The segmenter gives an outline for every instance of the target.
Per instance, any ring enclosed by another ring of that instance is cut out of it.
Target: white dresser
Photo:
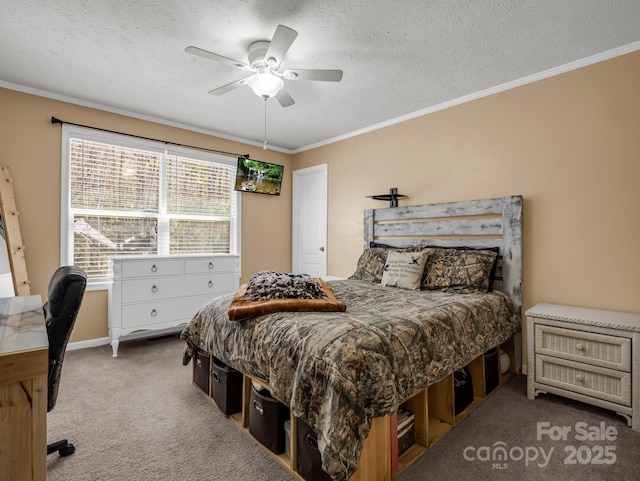
[[[634,431],[640,431],[640,381],[633,376],[640,376],[640,314],[625,313],[548,304],[538,304],[527,311],[528,362],[528,398],[533,399],[540,393],[552,393],[612,410],[625,417]]]
[[[205,303],[220,295],[235,292],[239,286],[239,255],[213,255],[163,256],[130,256],[114,257],[110,259],[112,282],[109,289],[108,321],[113,357],[117,357],[120,336],[137,331],[168,329],[188,322]]]

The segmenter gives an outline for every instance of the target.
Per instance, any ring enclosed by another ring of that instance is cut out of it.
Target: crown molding
[[[98,103],[84,100],[47,91],[0,80],[0,87],[50,99],[94,109],[125,116],[194,132],[216,137],[257,147],[263,148],[263,143],[259,143],[254,141],[233,136],[214,131],[176,122],[169,121],[161,118],[142,114],[124,109],[115,108]],[[288,154],[292,154],[292,150],[270,145],[269,150],[277,151]]]
[[[623,55],[640,49],[640,41],[623,46],[556,67],[512,81],[430,107],[401,116],[332,138],[293,150],[291,153],[295,154],[328,145],[364,134],[432,113],[508,90],[561,74]]]

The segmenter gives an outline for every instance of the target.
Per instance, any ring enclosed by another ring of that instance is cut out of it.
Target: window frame
[[[227,165],[236,168],[238,159],[200,150],[167,144],[159,141],[135,138],[122,134],[101,131],[67,124],[62,125],[61,180],[61,198],[60,265],[72,265],[73,253],[73,227],[71,201],[71,156],[70,147],[72,138],[104,143],[129,148],[145,150],[158,153],[163,157],[160,174],[161,190],[160,204],[166,203],[166,160],[168,156],[176,156],[201,161]],[[230,193],[235,199],[235,217],[231,217],[230,250],[229,254],[239,255],[241,246],[241,196],[239,192],[233,189],[233,180],[230,186]],[[87,291],[105,290],[113,283],[109,277],[88,279],[87,286]],[[159,212],[151,217],[158,219],[158,223],[162,217],[171,217],[166,213]],[[167,252],[156,255],[166,257],[173,256]]]

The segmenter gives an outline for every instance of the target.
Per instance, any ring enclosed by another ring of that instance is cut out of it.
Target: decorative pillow
[[[498,253],[490,250],[470,250],[433,248],[427,263],[423,286],[428,289],[440,289],[459,293],[488,292],[490,275]]]
[[[246,297],[253,301],[280,299],[322,299],[327,297],[317,280],[305,274],[299,274],[285,273],[266,270],[268,271],[260,271],[254,274],[247,284],[246,291]]]
[[[498,258],[500,257],[499,251],[500,251],[499,247],[480,247],[458,246],[439,246],[435,245],[433,246],[429,246],[435,249],[449,249],[460,250],[483,251],[488,251],[495,252],[497,255],[492,267],[489,278],[489,284],[487,292],[491,292],[496,276],[498,262]],[[425,274],[423,277],[423,289],[425,286],[426,282],[426,277],[428,269],[428,264],[425,270]]]
[[[359,258],[356,269],[356,271],[348,278],[354,280],[362,280],[377,283],[381,282],[383,271],[387,257],[388,251],[393,250],[399,252],[412,252],[424,250],[422,247],[392,248],[383,244],[377,244],[371,243],[377,247],[366,248]]]
[[[364,250],[359,259],[357,265],[356,270],[353,275],[348,278],[350,279],[367,281],[379,283],[381,281],[385,262],[387,257],[388,249],[375,247],[376,248],[369,248]]]
[[[393,250],[389,250],[383,272],[381,283],[383,286],[396,287],[407,289],[420,289],[421,281],[428,253],[424,251],[416,252],[398,252]]]

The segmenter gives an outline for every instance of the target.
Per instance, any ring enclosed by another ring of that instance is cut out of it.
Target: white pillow
[[[382,276],[381,285],[385,286],[402,288],[407,289],[419,289],[422,276],[428,255],[428,251],[414,252],[399,252],[391,250],[388,253]]]

